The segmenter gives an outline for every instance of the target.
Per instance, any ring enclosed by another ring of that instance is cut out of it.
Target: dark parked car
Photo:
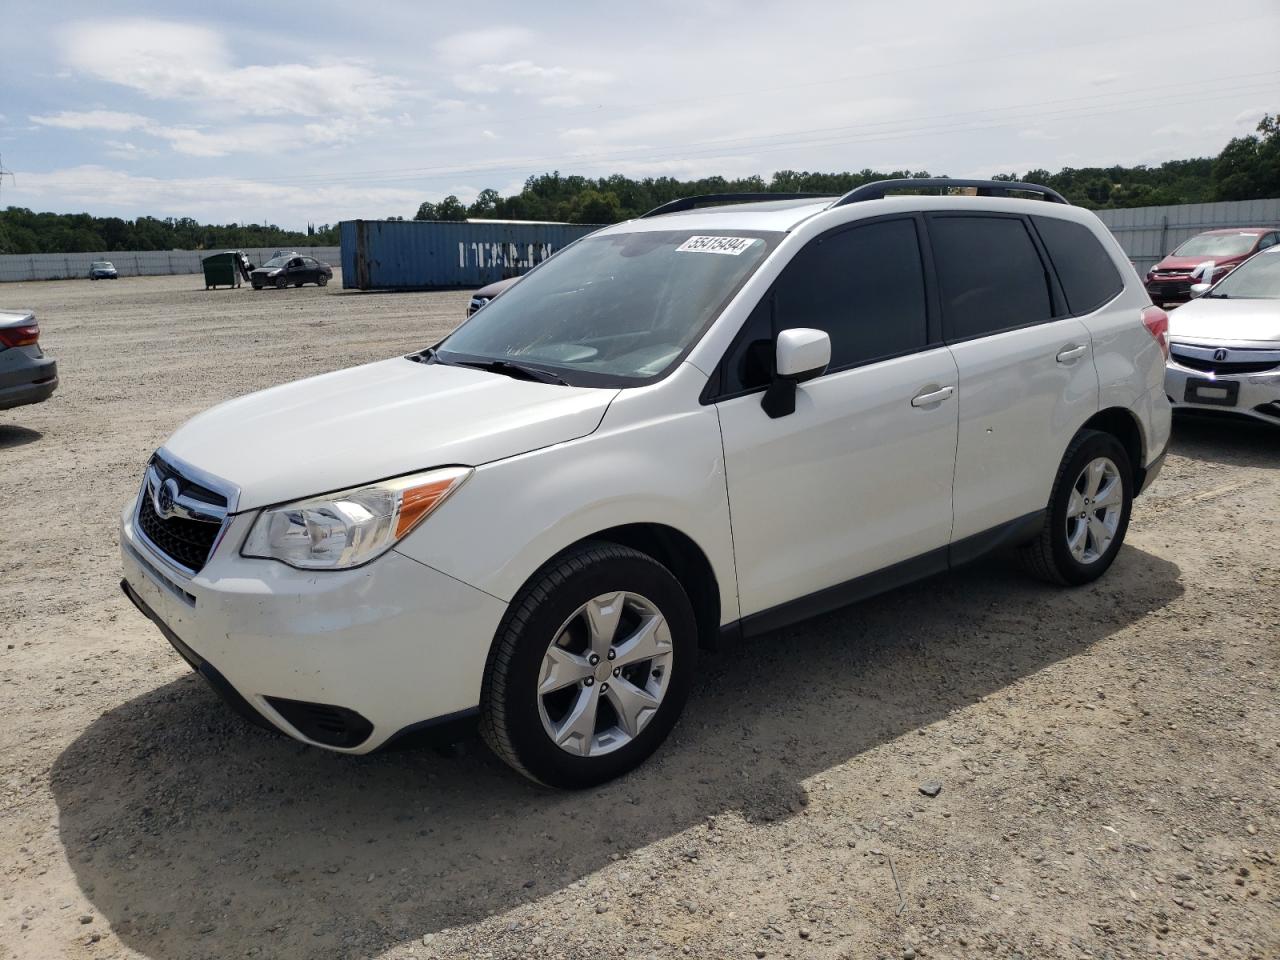
[[[33,313],[27,310],[9,311],[0,309],[0,410],[40,402],[48,398],[58,387],[57,365],[55,359],[45,356],[39,344],[39,328]]]
[[[251,272],[250,280],[255,290],[270,286],[283,289],[289,286],[301,287],[304,283],[313,283],[325,287],[334,274],[330,265],[310,257],[293,254],[273,258]]]
[[[469,317],[495,297],[516,283],[521,277],[516,276],[491,283],[477,290],[470,299],[467,311]]]
[[[89,277],[91,280],[106,279],[118,279],[118,273],[112,262],[103,260],[91,262]]]
[[[1255,253],[1280,242],[1280,231],[1266,227],[1242,227],[1207,231],[1187,240],[1152,268],[1146,276],[1146,288],[1154,303],[1185,302],[1191,299],[1190,286],[1196,282],[1215,283]],[[1213,275],[1193,278],[1191,273],[1208,260],[1214,262]]]

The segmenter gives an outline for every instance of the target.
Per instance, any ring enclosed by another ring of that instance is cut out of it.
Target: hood
[[[187,421],[163,446],[171,454],[240,488],[239,510],[249,509],[354,486],[423,469],[456,464],[474,466],[585,436],[596,430],[617,389],[571,387],[517,380],[481,370],[397,358],[294,382],[223,403]]]
[[[1280,342],[1280,300],[1268,299],[1237,299],[1201,298],[1191,301],[1170,312],[1170,340],[1195,343],[1251,343]]]
[[[1237,265],[1251,255],[1246,253],[1227,257],[1198,256],[1188,257],[1182,257],[1168,256],[1155,265],[1153,269],[1166,270],[1177,270],[1189,272],[1204,262],[1211,260],[1219,267],[1224,265],[1233,266]]]
[[[475,291],[473,296],[479,298],[491,298],[495,297],[513,285],[521,278],[517,276],[493,282]]]

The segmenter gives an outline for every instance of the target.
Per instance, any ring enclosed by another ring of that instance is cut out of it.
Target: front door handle
[[[938,389],[926,389],[926,391],[918,394],[912,398],[911,403],[912,407],[924,407],[939,403],[949,398],[954,392],[954,387],[950,386],[945,386]]]
[[[1057,363],[1068,363],[1079,358],[1085,354],[1088,348],[1087,345],[1071,345],[1063,348],[1056,356]]]

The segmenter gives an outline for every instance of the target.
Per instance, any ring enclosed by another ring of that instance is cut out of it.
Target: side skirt
[[[847,606],[927,577],[962,566],[998,549],[1027,543],[1039,534],[1044,524],[1047,510],[1039,510],[951,544],[849,581],[747,616],[720,628],[719,643],[730,643],[736,639],[763,635]]]

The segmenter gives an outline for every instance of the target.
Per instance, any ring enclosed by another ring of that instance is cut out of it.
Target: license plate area
[[[1238,404],[1239,383],[1234,381],[1214,380],[1195,378],[1189,378],[1186,382],[1184,397],[1184,402],[1235,407]]]

